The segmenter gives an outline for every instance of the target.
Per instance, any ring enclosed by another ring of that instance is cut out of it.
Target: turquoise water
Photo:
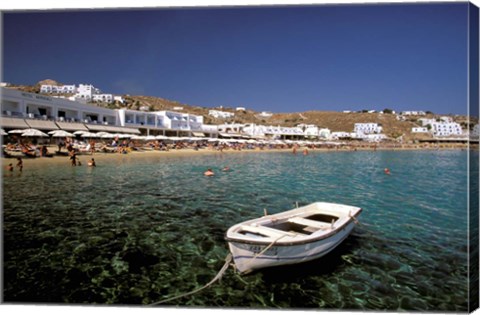
[[[374,151],[368,152],[314,152],[307,156],[284,153],[248,153],[159,158],[154,156],[135,158],[127,154],[121,161],[102,162],[95,168],[60,165],[30,170],[26,162],[22,176],[3,176],[4,302],[127,304],[147,304],[195,289],[211,280],[223,264],[228,248],[223,238],[227,228],[235,223],[262,215],[265,207],[271,213],[289,210],[298,202],[302,205],[318,201],[342,203],[363,207],[360,223],[341,246],[321,259],[300,265],[267,269],[247,276],[239,276],[229,269],[221,282],[191,297],[172,301],[169,305],[200,307],[270,308],[414,311],[466,311],[468,294],[467,241],[468,168],[466,151]],[[209,166],[218,172],[213,178],[203,176],[203,171]],[[233,172],[219,172],[224,165],[229,165]],[[391,176],[383,173],[385,167],[391,168]]]

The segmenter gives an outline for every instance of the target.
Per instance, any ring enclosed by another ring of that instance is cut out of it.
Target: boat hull
[[[362,210],[358,207],[347,205],[324,202],[316,202],[311,204],[286,211],[249,220],[236,224],[228,229],[225,238],[228,243],[237,270],[241,273],[246,273],[262,268],[301,263],[319,258],[327,254],[340,244],[352,231]]]
[[[295,264],[310,261],[321,257],[327,254],[339,245],[349,236],[355,225],[354,221],[351,221],[340,229],[336,230],[334,234],[328,237],[304,243],[294,244],[272,244],[268,245],[262,244],[257,244],[254,242],[241,242],[229,241],[229,248],[232,254],[236,268],[241,273],[248,273],[258,269],[269,267]]]

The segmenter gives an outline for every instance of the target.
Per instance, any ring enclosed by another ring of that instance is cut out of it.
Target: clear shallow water
[[[223,264],[228,251],[223,237],[227,228],[235,223],[261,215],[265,207],[272,213],[288,210],[297,202],[301,204],[322,201],[350,204],[362,207],[361,223],[344,243],[326,257],[301,265],[268,269],[243,277],[236,275],[231,268],[219,283],[191,297],[173,301],[170,305],[249,308],[304,308],[358,310],[466,311],[468,294],[467,281],[467,214],[467,151],[412,151],[404,152],[379,151],[375,152],[314,152],[307,156],[284,153],[255,153],[163,158],[145,157],[136,160],[127,155],[122,161],[103,162],[95,169],[65,165],[50,166],[40,169],[25,168],[23,175],[3,176],[4,235],[4,302],[131,304],[147,304],[195,289],[211,280]],[[214,178],[203,177],[203,171],[209,166],[218,172]],[[234,170],[225,174],[218,170],[227,164]],[[384,175],[384,167],[390,168],[392,176]]]

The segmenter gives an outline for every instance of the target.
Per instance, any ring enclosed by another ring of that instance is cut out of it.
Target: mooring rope
[[[217,281],[221,279],[223,275],[228,268],[232,260],[232,256],[229,252],[225,259],[225,263],[221,269],[215,277],[208,283],[202,287],[186,293],[176,296],[159,301],[148,305],[148,306],[152,306],[168,302],[177,299],[191,295],[192,295],[201,291],[207,288]]]
[[[154,303],[148,304],[148,306],[152,306],[165,303],[173,300],[192,295],[201,291],[207,288],[222,278],[223,275],[229,267],[231,262],[233,258],[230,252],[225,259],[225,263],[215,277],[208,283],[202,287],[196,289],[192,291],[159,301]],[[255,255],[252,259],[253,260],[264,253],[274,245],[279,240],[288,235],[282,235],[269,244],[265,249]]]
[[[260,252],[255,255],[254,256],[252,259],[253,260],[257,258],[259,256],[263,254],[269,249],[278,241],[282,238],[288,235],[283,235],[281,236],[276,239],[271,243],[264,249]]]

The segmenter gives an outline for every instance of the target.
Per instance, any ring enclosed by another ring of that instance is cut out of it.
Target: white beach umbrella
[[[101,131],[102,132],[97,132],[96,135],[100,137],[104,136],[105,135],[111,135],[111,134],[107,132]]]
[[[80,131],[82,130],[73,132],[74,135],[80,135],[84,133],[89,133],[86,131]]]
[[[170,139],[166,136],[162,135],[157,135],[155,138],[159,140],[165,140]]]
[[[95,133],[87,132],[85,132],[81,134],[81,137],[86,138],[98,138],[98,135]]]
[[[152,135],[148,135],[150,136],[146,136],[145,139],[146,140],[148,141],[152,140],[156,140],[156,137]]]
[[[6,133],[4,129],[1,129],[0,131],[0,135],[4,136],[9,134],[7,132]]]
[[[54,130],[56,131],[52,131],[48,133],[51,134],[52,137],[74,137],[74,134],[68,132],[63,130]]]
[[[17,129],[13,130],[7,132],[10,134],[20,134],[24,133],[27,129]]]
[[[27,137],[47,137],[49,136],[45,133],[44,133],[37,129],[27,129],[20,135]]]
[[[112,139],[116,137],[116,135],[108,133],[103,133],[102,135],[98,135],[98,132],[97,135],[101,138],[108,138]]]
[[[133,135],[131,138],[131,140],[145,140],[146,138],[145,136]]]

